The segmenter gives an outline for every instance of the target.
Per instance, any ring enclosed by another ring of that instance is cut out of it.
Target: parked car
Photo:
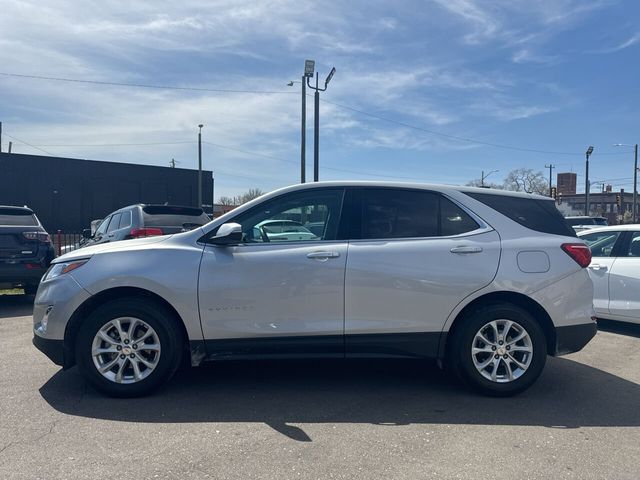
[[[85,247],[91,245],[143,237],[172,234],[187,231],[205,224],[210,221],[209,217],[199,208],[169,205],[152,205],[138,204],[121,208],[109,215],[93,231],[89,229],[82,231],[86,241],[81,243],[78,247]]]
[[[588,269],[594,285],[594,308],[598,318],[636,323],[640,323],[640,224],[602,227],[581,232],[577,235],[591,248],[592,256],[592,261]]]
[[[200,228],[171,236],[138,239],[113,245],[95,245],[58,257],[39,287],[34,306],[34,344],[64,369],[76,364],[87,380],[102,392],[120,397],[146,394],[174,375],[187,348],[193,366],[207,360],[301,357],[376,357],[435,358],[480,392],[502,396],[518,393],[529,387],[542,372],[547,355],[561,355],[579,350],[596,334],[592,284],[586,269],[592,256],[547,197],[475,188],[416,184],[354,182],[325,182],[299,185],[278,190],[235,209]],[[323,235],[301,240],[253,236],[254,228],[267,221],[300,216],[313,212],[312,222],[324,222]]]
[[[0,288],[11,288],[22,287],[27,294],[34,294],[42,277],[49,266],[54,256],[54,250],[50,237],[32,210],[26,207],[8,206],[0,206]]]
[[[603,217],[577,216],[569,216],[565,218],[565,219],[570,226],[577,232],[590,229],[608,225],[607,219]]]
[[[254,241],[274,241],[315,240],[319,237],[313,233],[298,222],[291,220],[275,219],[277,220],[266,220],[257,224],[252,232]]]

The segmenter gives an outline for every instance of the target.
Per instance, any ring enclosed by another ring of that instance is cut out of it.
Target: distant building
[[[557,190],[558,194],[567,195],[572,195],[576,194],[577,190],[577,174],[572,172],[568,173],[557,173]]]
[[[213,209],[213,217],[216,218],[221,216],[231,211],[236,208],[237,208],[237,205],[232,205],[214,204]]]
[[[609,225],[620,224],[619,218],[626,212],[631,212],[633,203],[633,194],[625,192],[606,192],[602,193],[590,193],[589,199],[590,207],[589,216],[601,216],[607,218]],[[585,195],[583,193],[571,195],[558,195],[557,202],[557,207],[564,216],[580,216],[585,215],[584,211],[585,207]],[[621,205],[617,206],[617,196],[620,195]]]
[[[103,218],[111,212],[124,206],[138,203],[167,204],[197,206],[198,170],[112,162],[32,155],[0,153],[0,205],[26,205],[33,209],[47,230],[52,233],[58,230],[76,232],[89,227],[92,220]],[[203,203],[210,214],[213,203],[213,175],[211,171],[203,171]]]

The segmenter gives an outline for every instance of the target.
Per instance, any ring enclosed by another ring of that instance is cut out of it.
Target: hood
[[[89,246],[65,254],[54,259],[52,263],[66,262],[93,256],[95,254],[99,254],[118,251],[142,250],[151,245],[166,241],[174,235],[165,235],[161,236],[149,237],[137,239],[125,240],[115,242]]]

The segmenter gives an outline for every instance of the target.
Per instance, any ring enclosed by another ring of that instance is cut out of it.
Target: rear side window
[[[119,228],[119,222],[121,217],[121,213],[117,213],[112,216],[112,217],[111,221],[108,226],[107,233],[109,233]]]
[[[361,233],[360,238],[367,239],[431,237],[457,235],[477,229],[479,225],[464,211],[448,199],[434,192],[404,189],[383,188],[379,189],[366,189],[362,192],[360,221],[361,225]]]
[[[607,231],[605,232],[591,233],[580,236],[580,239],[584,241],[590,248],[593,257],[607,257],[611,256],[614,247],[619,237],[621,232],[617,231]]]
[[[118,229],[126,228],[130,227],[132,224],[132,214],[130,210],[128,210],[123,212],[122,213],[120,220]]]
[[[39,224],[35,215],[31,212],[27,210],[10,208],[2,208],[0,211],[0,225],[23,226],[38,226]]]
[[[536,198],[513,197],[513,196],[482,193],[470,193],[464,192],[469,196],[481,202],[523,226],[536,231],[544,233],[575,237],[576,233],[567,223],[556,207],[553,199],[543,200]]]
[[[208,216],[202,210],[198,208],[174,206],[147,206],[143,207],[143,218],[144,226],[153,227],[160,227],[164,226],[171,227],[179,227],[192,228],[204,225],[210,221]]]

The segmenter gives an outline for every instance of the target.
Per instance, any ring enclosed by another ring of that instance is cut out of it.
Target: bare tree
[[[532,169],[520,168],[511,171],[504,180],[503,187],[506,190],[538,194],[543,195],[549,195],[548,182],[545,178],[544,174],[540,171],[536,172]]]
[[[264,193],[261,189],[257,188],[251,188],[246,192],[240,195],[237,195],[233,197],[225,196],[219,197],[218,202],[219,204],[224,205],[238,206],[248,202],[260,196]]]
[[[486,187],[487,188],[498,189],[502,189],[503,187],[504,186],[491,182],[484,181],[484,186],[481,179],[475,179],[466,183],[466,186],[480,187],[482,186]]]

